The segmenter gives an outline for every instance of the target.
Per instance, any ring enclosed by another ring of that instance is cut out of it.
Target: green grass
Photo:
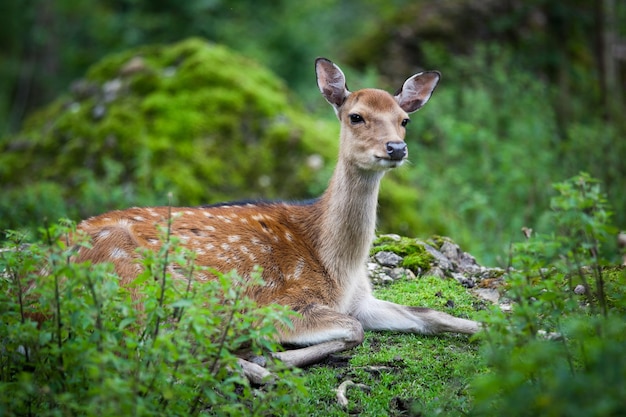
[[[309,395],[302,403],[294,405],[294,415],[329,416],[356,414],[371,416],[401,415],[426,416],[444,415],[449,416],[463,415],[469,409],[470,399],[467,387],[470,380],[475,374],[484,370],[479,357],[479,344],[468,336],[452,334],[437,336],[427,336],[389,332],[367,332],[363,344],[349,351],[338,354],[325,363],[303,370]],[[455,281],[429,277],[411,281],[405,280],[375,290],[375,294],[379,298],[403,304],[434,308],[461,317],[473,317],[478,301]],[[337,402],[335,390],[344,380],[351,380],[355,383],[367,385],[369,389],[354,387],[347,389],[349,404],[345,410]],[[450,300],[454,301],[454,308],[446,307]]]

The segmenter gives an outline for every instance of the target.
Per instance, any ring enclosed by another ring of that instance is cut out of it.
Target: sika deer
[[[262,267],[265,286],[251,294],[259,304],[277,303],[291,307],[301,315],[291,330],[279,330],[280,342],[302,347],[273,355],[291,366],[302,366],[320,361],[329,354],[356,346],[363,341],[364,330],[390,330],[430,334],[442,332],[475,333],[478,329],[477,323],[425,308],[403,306],[376,299],[373,295],[366,272],[366,261],[375,230],[379,183],[387,170],[402,165],[408,153],[404,138],[409,114],[422,107],[429,99],[439,80],[439,72],[429,71],[409,77],[395,96],[379,89],[365,89],[354,92],[348,91],[344,75],[340,68],[327,59],[318,58],[315,65],[319,89],[326,100],[332,105],[341,124],[339,159],[328,188],[320,198],[309,204],[259,203],[191,208],[171,208],[175,216],[170,233],[180,237],[185,246],[197,253],[197,263],[226,272],[235,269],[244,277],[250,274],[256,264]],[[124,284],[132,281],[139,272],[137,247],[156,249],[160,246],[156,225],[165,223],[169,208],[136,208],[111,212],[83,221],[78,227],[92,238],[93,248],[80,250],[76,260],[111,261]]]

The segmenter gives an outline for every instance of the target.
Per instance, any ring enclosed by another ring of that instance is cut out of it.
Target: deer
[[[138,248],[159,249],[157,225],[173,215],[170,234],[180,237],[183,246],[196,253],[196,263],[223,272],[235,270],[243,277],[248,277],[257,266],[261,267],[264,285],[249,295],[260,305],[275,303],[286,306],[298,313],[290,328],[277,328],[279,344],[294,348],[270,354],[290,367],[302,367],[323,361],[329,355],[349,349],[363,343],[365,331],[391,331],[430,334],[449,332],[473,334],[479,330],[479,323],[428,308],[405,306],[374,298],[366,267],[369,250],[375,236],[379,186],[385,172],[400,166],[407,160],[408,150],[405,138],[410,113],[416,112],[428,102],[440,79],[438,71],[424,71],[409,77],[395,95],[380,89],[368,88],[350,92],[344,74],[336,64],[325,58],[315,60],[316,83],[323,97],[332,107],[340,123],[339,156],[327,189],[314,201],[293,203],[260,201],[196,207],[167,207],[133,208],[105,213],[82,221],[76,228],[88,235],[92,246],[79,248],[76,261],[111,262],[124,285],[130,283],[140,272]],[[264,367],[241,359],[245,375],[268,375]]]

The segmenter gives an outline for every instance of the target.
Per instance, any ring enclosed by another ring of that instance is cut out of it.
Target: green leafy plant
[[[526,242],[515,245],[512,251],[512,264],[507,277],[508,293],[513,305],[511,313],[505,313],[496,307],[483,316],[486,324],[484,355],[491,370],[474,381],[475,415],[554,416],[605,416],[622,415],[626,388],[623,383],[626,373],[626,360],[621,352],[626,341],[626,298],[623,293],[626,276],[625,269],[607,266],[615,253],[610,243],[615,242],[616,231],[610,224],[611,212],[598,182],[585,173],[554,186],[558,193],[551,201],[555,234],[530,236]]]
[[[201,271],[213,274],[217,279],[200,283],[194,279],[194,273],[199,272],[190,253],[182,249],[167,227],[163,231],[163,246],[159,253],[146,252],[142,263],[143,271],[130,287],[121,287],[110,264],[77,264],[69,262],[74,250],[67,237],[69,233],[75,234],[69,222],[45,229],[45,241],[25,247],[21,243],[22,237],[15,233],[9,233],[11,244],[0,253],[0,310],[2,317],[0,330],[0,414],[7,416],[30,415],[46,416],[159,415],[289,415],[288,404],[300,396],[304,389],[296,371],[287,370],[269,360],[269,366],[276,376],[269,389],[252,386],[239,370],[237,352],[244,349],[257,356],[278,348],[273,337],[276,324],[288,326],[291,314],[285,307],[273,306],[260,307],[244,295],[248,286],[261,284],[260,273],[245,281],[235,273],[221,274],[215,271]],[[187,279],[171,279],[172,267]]]

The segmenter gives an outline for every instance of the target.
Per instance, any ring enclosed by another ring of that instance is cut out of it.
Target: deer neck
[[[360,271],[365,265],[371,243],[375,233],[378,191],[383,172],[376,172],[364,171],[352,165],[344,163],[340,160],[336,168],[328,188],[319,201],[321,212],[319,236],[320,255],[327,270],[339,280],[351,279],[355,271]]]

